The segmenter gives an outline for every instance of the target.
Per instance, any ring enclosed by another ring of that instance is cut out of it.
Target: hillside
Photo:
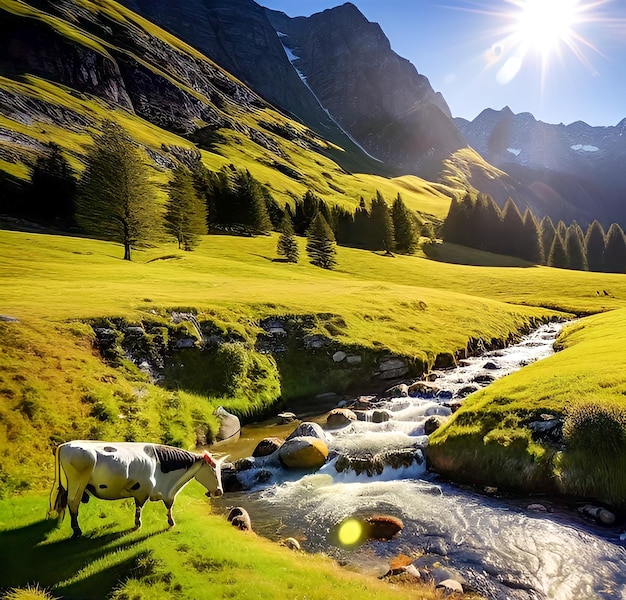
[[[156,180],[165,181],[169,169],[199,152],[207,167],[214,169],[233,163],[239,168],[246,168],[269,189],[279,203],[292,202],[309,189],[331,202],[355,207],[361,196],[371,197],[377,188],[391,198],[401,191],[409,207],[444,216],[450,199],[422,180],[410,177],[410,184],[370,175],[353,175],[346,170],[370,172],[373,161],[355,147],[345,150],[325,140],[306,127],[281,115],[259,96],[198,51],[113,1],[46,2],[46,11],[19,0],[2,0],[0,27],[0,95],[2,102],[0,117],[0,167],[10,179],[24,180],[28,175],[28,167],[43,150],[43,144],[52,140],[68,152],[73,166],[80,171],[85,147],[90,143],[89,133],[97,131],[103,118],[118,120],[148,152],[154,162]],[[0,206],[0,211],[10,212],[10,206]]]

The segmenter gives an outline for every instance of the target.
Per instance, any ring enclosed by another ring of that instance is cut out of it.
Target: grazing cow
[[[147,500],[154,501],[162,500],[167,508],[168,524],[173,527],[172,506],[179,491],[194,478],[207,489],[207,496],[221,496],[223,492],[221,480],[221,464],[225,458],[216,461],[207,453],[197,454],[176,448],[157,444],[130,442],[74,441],[59,445],[56,451],[55,468],[55,482],[51,493],[49,516],[56,514],[63,520],[66,507],[69,507],[74,538],[82,535],[78,522],[78,511],[81,500],[87,503],[89,494],[101,499],[112,500],[132,497],[135,501],[135,527],[140,528],[142,509]]]

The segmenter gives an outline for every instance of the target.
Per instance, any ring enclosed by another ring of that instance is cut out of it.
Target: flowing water
[[[423,552],[426,558],[461,573],[469,586],[489,598],[500,600],[518,599],[583,600],[595,598],[626,598],[626,553],[617,528],[601,528],[582,519],[575,511],[544,500],[550,512],[535,513],[528,509],[529,500],[492,497],[443,482],[426,470],[419,447],[425,444],[424,423],[428,416],[451,414],[446,404],[477,386],[483,387],[490,379],[503,376],[553,353],[552,344],[561,326],[553,323],[541,327],[514,346],[465,360],[460,367],[436,373],[436,391],[424,390],[429,396],[388,399],[375,405],[388,411],[389,421],[374,423],[371,410],[367,419],[330,432],[331,460],[316,473],[304,475],[267,464],[263,467],[273,475],[269,481],[246,492],[225,495],[222,505],[243,505],[250,513],[255,531],[275,540],[289,536],[300,538],[304,550],[326,552],[341,561],[375,574],[383,574],[388,569],[389,559],[402,553],[411,556]],[[365,517],[380,513],[401,518],[405,526],[400,535],[388,542],[372,541],[352,549],[340,548],[333,533],[340,522],[349,517]],[[240,441],[223,449],[237,456],[249,456],[259,440],[267,436],[286,436],[295,428],[295,424],[283,426],[267,425],[244,428]],[[372,468],[360,469],[373,456],[383,457]],[[395,463],[386,460],[390,455],[404,457]],[[246,472],[251,479],[258,471]]]

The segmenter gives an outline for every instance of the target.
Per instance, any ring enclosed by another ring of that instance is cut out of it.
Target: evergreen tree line
[[[355,212],[338,205],[329,205],[309,190],[304,195],[301,200],[296,200],[293,211],[289,205],[285,205],[285,214],[289,216],[296,234],[305,235],[315,217],[321,213],[339,245],[377,251],[396,252],[410,254],[417,249],[419,238],[418,223],[398,193],[390,209],[381,193],[377,191],[368,208],[366,201],[362,198]]]
[[[622,273],[626,272],[626,236],[619,224],[613,223],[606,232],[598,221],[594,219],[585,232],[575,220],[568,226],[562,220],[555,225],[548,215],[539,221],[528,207],[522,215],[514,201],[510,197],[501,210],[489,195],[480,194],[474,199],[467,193],[461,200],[453,199],[443,226],[443,237],[445,241],[491,252],[517,257],[533,263],[568,269]]]
[[[190,168],[180,165],[175,168],[166,189],[167,199],[164,212],[156,200],[156,189],[144,154],[118,124],[105,120],[102,130],[86,153],[84,172],[79,180],[58,145],[50,144],[32,167],[30,184],[16,213],[37,222],[67,230],[79,230],[89,235],[123,244],[125,258],[130,259],[131,249],[146,246],[167,236],[176,239],[180,248],[191,251],[204,233],[224,231],[255,236],[274,230],[281,232],[279,254],[293,258],[298,249],[290,235],[307,235],[312,230],[325,237],[332,237],[332,243],[367,249],[411,253],[416,249],[418,241],[417,222],[398,195],[390,209],[379,191],[368,207],[362,197],[359,207],[354,212],[339,206],[330,206],[309,190],[292,207],[288,204],[281,208],[268,190],[246,170],[238,169],[232,164],[216,172],[208,170],[198,159]]]

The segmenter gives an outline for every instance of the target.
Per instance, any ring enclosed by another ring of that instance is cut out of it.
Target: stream
[[[264,463],[263,470],[272,476],[264,483],[251,483],[251,490],[226,494],[215,506],[226,513],[229,506],[242,506],[249,512],[255,532],[273,540],[296,537],[306,552],[323,552],[356,569],[380,576],[388,570],[390,559],[403,553],[412,557],[423,553],[420,563],[433,568],[443,567],[465,580],[466,587],[494,600],[574,600],[626,598],[626,551],[618,527],[602,527],[584,519],[573,508],[547,498],[538,499],[502,497],[496,493],[486,494],[445,482],[426,470],[420,449],[427,441],[423,425],[430,415],[450,415],[449,404],[471,391],[553,353],[552,345],[562,326],[553,322],[539,328],[515,345],[463,360],[458,368],[435,372],[433,390],[425,389],[417,397],[375,398],[375,409],[388,411],[389,420],[375,423],[370,410],[365,412],[366,420],[358,420],[343,428],[328,430],[331,458],[317,473],[304,474]],[[405,527],[392,541],[370,541],[354,548],[341,548],[332,532],[347,517],[363,518],[373,515],[390,515],[401,519]],[[287,437],[298,424],[278,425],[274,422],[244,427],[239,440],[220,447],[219,452],[230,453],[232,459],[250,456],[258,441],[269,436]],[[382,456],[381,463],[363,471],[363,457]],[[539,513],[528,507],[540,502],[548,511]],[[325,414],[307,420],[325,424]],[[399,461],[384,461],[388,456],[405,457]],[[252,479],[259,469],[244,472]]]

